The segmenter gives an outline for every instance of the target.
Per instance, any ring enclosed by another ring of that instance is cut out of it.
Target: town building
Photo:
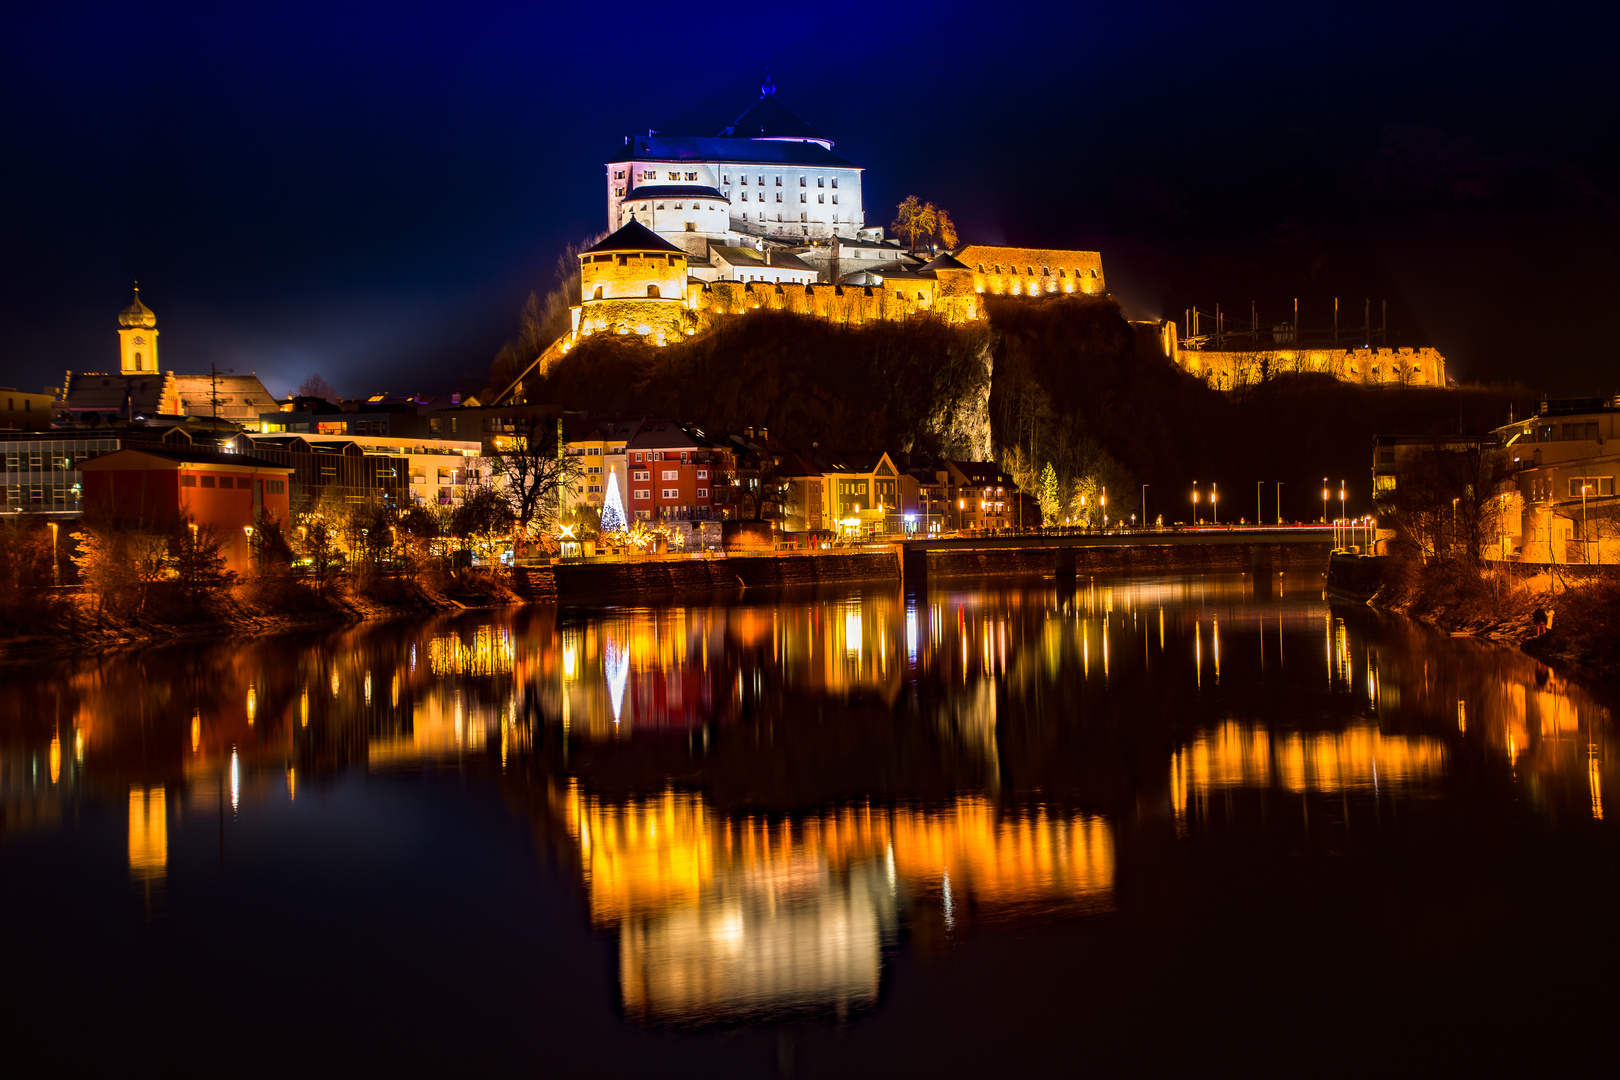
[[[627,447],[644,422],[642,417],[605,417],[580,415],[565,421],[565,453],[577,459],[579,473],[572,490],[564,492],[561,503],[563,513],[568,513],[580,505],[588,506],[599,514],[604,506],[609,485],[617,486],[620,506],[629,514],[631,506]]]
[[[288,481],[293,469],[257,456],[206,450],[139,449],[119,449],[80,463],[84,481],[84,508],[86,515],[112,523],[161,531],[178,530],[184,522],[212,528],[221,541],[228,568],[242,574],[251,568],[251,531],[263,520],[287,521],[290,515]]]
[[[1499,556],[1537,563],[1620,563],[1620,502],[1616,495],[1616,474],[1620,472],[1620,397],[1547,400],[1535,416],[1499,427],[1494,431],[1510,479],[1502,491],[1498,515],[1501,534]]]
[[[111,433],[95,434],[61,433],[0,437],[0,513],[33,513],[74,516],[80,512],[83,477],[80,468],[85,461],[120,449],[120,439]]]
[[[625,505],[628,517],[633,520],[705,521],[715,519],[715,487],[729,477],[735,465],[730,447],[722,440],[713,439],[699,428],[670,420],[652,419],[644,420],[626,445],[629,497]]]
[[[20,431],[44,431],[52,426],[54,394],[50,393],[33,393],[23,392],[11,387],[0,387],[0,429]]]
[[[493,470],[479,441],[413,440],[374,436],[306,435],[242,435],[227,443],[227,449],[260,457],[292,468],[291,510],[306,513],[328,497],[351,504],[373,501],[396,507],[417,506],[452,508],[461,504],[470,490],[493,480]]]
[[[781,524],[782,532],[850,536],[901,533],[904,529],[906,508],[902,506],[900,472],[886,451],[829,456],[796,454],[784,464],[784,478],[790,489]]]
[[[67,372],[53,408],[60,422],[123,421],[192,415],[245,424],[255,423],[260,412],[275,408],[276,402],[256,376],[214,372],[180,376],[158,367],[158,334],[155,313],[141,301],[137,287],[132,303],[119,313],[119,368],[117,372]]]
[[[944,522],[948,530],[1000,530],[1019,524],[1015,519],[1017,488],[1010,475],[993,463],[945,460],[940,463],[945,482]]]

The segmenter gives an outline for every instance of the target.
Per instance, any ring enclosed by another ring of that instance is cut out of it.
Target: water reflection
[[[1396,830],[1410,808],[1511,794],[1512,805],[1551,821],[1601,821],[1611,775],[1607,707],[1518,653],[1445,638],[1402,621],[1327,604],[1315,579],[1283,578],[1263,592],[1241,577],[1001,584],[911,597],[883,588],[655,609],[477,612],[327,634],[32,666],[7,672],[15,707],[0,725],[0,806],[7,834],[52,834],[71,845],[85,806],[109,808],[126,832],[127,875],[148,899],[204,857],[223,860],[233,828],[279,828],[278,807],[327,814],[320,794],[350,774],[457,771],[496,788],[585,897],[590,927],[617,940],[619,996],[626,1016],[652,1022],[736,1021],[809,1012],[849,1015],[876,1007],[893,949],[933,950],[1013,922],[1104,917],[1130,903],[1130,882],[1237,825],[1260,837],[1349,835],[1351,821]],[[217,844],[185,844],[190,830],[217,832]]]

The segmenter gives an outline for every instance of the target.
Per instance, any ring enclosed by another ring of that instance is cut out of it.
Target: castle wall
[[[925,279],[908,279],[893,285],[862,287],[818,283],[810,285],[782,285],[718,281],[710,284],[693,282],[689,289],[689,304],[694,311],[711,316],[735,315],[754,310],[784,311],[848,325],[904,319],[919,314],[931,314],[951,322],[971,322],[982,315],[977,295],[941,298],[938,283]]]
[[[1105,291],[1100,252],[979,245],[968,245],[955,253],[955,258],[971,271],[975,292],[991,295],[1039,296],[1065,293],[1097,295]]]
[[[646,299],[650,297],[683,299],[686,291],[687,260],[685,255],[669,252],[611,252],[581,256],[581,301],[587,303],[594,300]]]
[[[1284,373],[1307,372],[1329,373],[1342,381],[1381,386],[1406,386],[1445,387],[1445,358],[1434,348],[1349,348],[1331,349],[1228,351],[1177,350],[1173,358],[1182,368],[1218,389],[1233,389]]]

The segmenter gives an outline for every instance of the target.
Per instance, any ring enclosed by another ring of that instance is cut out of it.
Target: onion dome
[[[155,328],[155,313],[140,301],[138,285],[136,286],[134,299],[131,304],[120,312],[118,318],[121,327],[150,329]]]

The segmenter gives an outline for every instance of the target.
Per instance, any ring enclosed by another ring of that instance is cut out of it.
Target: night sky
[[[7,330],[0,382],[35,390],[75,371],[116,365],[116,317],[136,277],[158,315],[164,368],[255,370],[278,395],[319,371],[347,395],[479,388],[529,289],[546,289],[560,245],[605,226],[602,165],[627,133],[713,134],[753,102],[767,67],[783,101],[865,170],[867,222],[887,225],[898,199],[911,192],[951,209],[965,241],[1101,249],[1109,286],[1132,317],[1180,316],[1192,303],[1282,322],[1298,295],[1307,327],[1330,325],[1334,295],[1359,325],[1363,299],[1388,300],[1393,342],[1438,346],[1464,381],[1516,381],[1553,395],[1620,391],[1611,333],[1620,286],[1615,8],[1512,5],[831,4],[827,5],[82,5],[55,3],[10,8],[0,51],[5,120],[3,307]]]

